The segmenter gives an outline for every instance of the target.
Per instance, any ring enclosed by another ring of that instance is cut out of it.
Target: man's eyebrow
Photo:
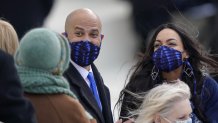
[[[77,26],[73,29],[78,30],[85,30],[82,28]]]
[[[97,29],[92,29],[91,32],[94,32],[97,33],[95,32],[99,33],[99,30]]]

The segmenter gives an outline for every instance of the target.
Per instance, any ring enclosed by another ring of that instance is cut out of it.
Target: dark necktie
[[[102,107],[99,95],[97,89],[96,83],[93,75],[92,72],[89,72],[88,76],[86,77],[89,79],[90,83],[90,88],[97,102],[100,109],[102,110]]]

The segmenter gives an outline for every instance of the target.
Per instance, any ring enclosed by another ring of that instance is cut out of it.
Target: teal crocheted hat
[[[38,28],[30,31],[21,39],[20,47],[17,51],[16,56],[15,55],[16,62],[19,66],[28,67],[34,68],[51,72],[58,74],[62,74],[68,66],[70,57],[70,49],[67,40],[62,36],[48,29],[42,28]]]
[[[16,52],[15,57],[16,66],[18,71],[19,76],[25,92],[40,94],[51,94],[64,93],[69,95],[75,98],[75,96],[70,90],[69,84],[63,76],[63,72],[67,69],[70,61],[70,48],[67,39],[61,35],[50,30],[45,28],[37,28],[31,30],[27,33],[25,35],[22,39],[19,47]]]

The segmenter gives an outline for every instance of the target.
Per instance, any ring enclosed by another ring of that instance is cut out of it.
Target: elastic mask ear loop
[[[64,35],[67,39],[68,35],[66,32],[65,32],[63,32],[62,35]]]
[[[194,74],[193,69],[191,65],[188,61],[187,59],[185,62],[184,71],[184,72],[188,77],[192,77],[193,75],[194,81],[194,96],[198,95],[196,93],[196,79]]]
[[[100,49],[102,44],[102,39],[99,46]]]
[[[101,34],[101,40],[103,40],[104,36],[105,35]]]
[[[157,80],[156,79],[159,73],[159,69],[154,66],[152,69],[152,71],[151,76],[153,80]]]

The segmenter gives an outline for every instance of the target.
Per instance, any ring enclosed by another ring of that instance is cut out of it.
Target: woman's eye
[[[160,44],[154,44],[154,48],[156,48],[160,47]]]
[[[172,46],[176,46],[176,43],[170,43],[167,45]]]
[[[183,116],[178,118],[180,119],[178,120],[184,120],[188,118],[190,116]]]
[[[180,120],[184,120],[186,118],[184,117],[180,118],[178,119]]]

